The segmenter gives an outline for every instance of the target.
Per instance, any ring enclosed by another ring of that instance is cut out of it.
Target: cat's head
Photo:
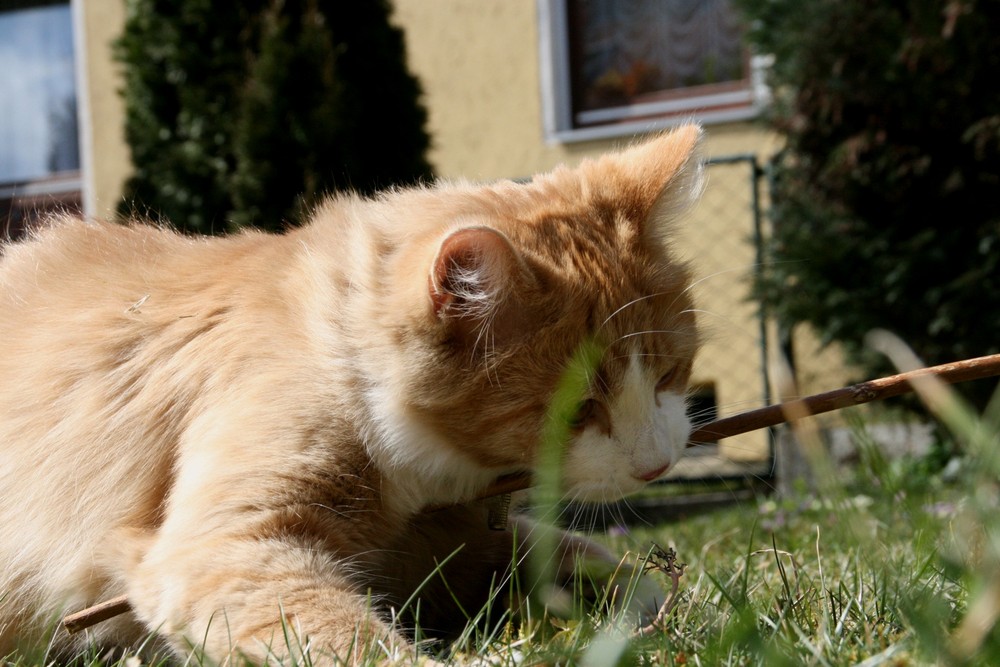
[[[393,440],[381,460],[438,477],[487,476],[534,468],[546,410],[568,361],[583,344],[594,343],[603,350],[571,426],[562,475],[568,494],[581,499],[609,500],[634,491],[668,471],[682,455],[691,426],[685,412],[685,392],[698,342],[688,268],[671,253],[672,222],[699,193],[701,169],[696,153],[700,129],[685,127],[629,149],[536,177],[527,185],[509,182],[483,186],[449,185],[394,195],[387,200],[394,216],[407,216],[415,233],[395,251],[387,253],[382,325],[393,332],[392,349],[379,352],[389,388],[378,390],[383,435]]]

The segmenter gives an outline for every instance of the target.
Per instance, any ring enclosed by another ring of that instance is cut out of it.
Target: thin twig
[[[924,376],[934,376],[943,383],[950,384],[992,377],[1000,375],[1000,353],[911,371],[856,384],[848,387],[814,395],[792,401],[811,415],[819,414],[913,392],[912,379]],[[780,424],[786,421],[786,405],[780,404],[742,413],[710,423],[694,431],[688,440],[692,444],[703,443]]]
[[[64,617],[63,625],[71,635],[103,621],[127,612],[131,609],[126,596],[122,595]]]
[[[671,548],[665,550],[655,545],[647,560],[645,570],[654,570],[665,573],[671,580],[671,591],[660,608],[656,616],[650,623],[635,630],[632,634],[633,638],[647,637],[664,630],[666,619],[676,606],[678,599],[679,581],[685,570],[686,564],[676,562],[676,552]]]

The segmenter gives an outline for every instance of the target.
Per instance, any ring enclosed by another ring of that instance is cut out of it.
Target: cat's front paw
[[[574,554],[575,560],[572,573],[567,573],[567,585],[571,585],[591,603],[618,618],[628,622],[643,625],[653,620],[656,616],[667,595],[663,587],[652,577],[645,573],[643,561],[628,554],[620,558],[615,557],[602,546],[587,539],[588,544],[586,550],[576,550]],[[577,536],[576,540],[585,540]]]
[[[559,589],[551,601],[553,610],[557,612],[573,600],[593,609],[601,609],[632,622],[644,624],[654,619],[667,594],[655,580],[644,573],[642,562],[627,556],[623,558],[616,557],[603,545],[586,537],[551,528],[541,526],[523,517],[516,517],[515,523],[520,553],[529,553],[533,549],[544,547],[539,535],[555,530],[557,535],[548,534],[550,544],[556,543],[556,553],[552,554],[555,582]]]
[[[644,573],[643,561],[623,560],[617,574],[611,585],[620,596],[614,600],[613,608],[621,613],[631,622],[641,625],[646,625],[654,620],[667,597],[667,591],[652,577]]]

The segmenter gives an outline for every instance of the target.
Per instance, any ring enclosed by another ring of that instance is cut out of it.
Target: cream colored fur
[[[668,250],[671,219],[697,194],[700,169],[694,154],[699,131],[690,126],[622,153],[538,177],[531,184],[447,185],[388,193],[372,201],[344,195],[319,207],[309,225],[280,236],[251,233],[216,239],[190,238],[156,227],[58,218],[23,241],[3,247],[0,276],[0,655],[20,641],[35,641],[62,613],[127,593],[135,612],[97,626],[85,640],[124,645],[154,634],[182,656],[194,644],[220,663],[238,652],[256,661],[285,653],[283,621],[322,654],[350,659],[377,640],[386,654],[413,650],[390,615],[440,558],[465,545],[449,572],[462,599],[481,605],[492,575],[510,568],[511,533],[486,531],[483,508],[475,503],[434,514],[420,514],[425,506],[466,501],[502,474],[532,469],[545,409],[566,362],[581,342],[594,335],[608,346],[589,396],[597,412],[582,421],[566,453],[567,495],[609,499],[634,490],[679,458],[689,431],[682,398],[697,342],[685,268]],[[426,620],[443,628],[456,621],[456,613],[427,592]],[[610,557],[596,546],[576,540],[563,549]],[[71,648],[72,640],[58,629],[54,644]]]

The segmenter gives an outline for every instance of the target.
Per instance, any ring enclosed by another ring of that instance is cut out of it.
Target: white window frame
[[[37,199],[51,196],[56,198],[70,194],[79,193],[82,214],[92,216],[95,208],[93,185],[88,175],[92,173],[92,139],[89,113],[90,109],[86,62],[85,29],[83,0],[68,0],[73,38],[74,75],[76,90],[77,121],[80,162],[78,170],[57,173],[48,178],[0,185],[0,199],[10,200],[19,199]]]
[[[84,0],[70,0],[74,43],[75,75],[77,91],[77,118],[80,161],[79,180],[82,214],[89,217],[96,215],[96,198],[93,178],[94,156],[88,68],[87,35],[85,17]]]
[[[575,127],[571,102],[569,35],[566,0],[537,0],[539,34],[540,76],[544,135],[547,143],[569,143],[627,136],[669,128],[694,119],[704,124],[744,121],[758,116],[771,97],[763,78],[764,72],[771,61],[769,57],[751,56],[751,80],[749,89],[688,98],[589,111],[579,114],[594,122],[610,122],[605,125]],[[735,108],[698,110],[702,106],[716,106],[725,104],[746,104]],[[663,118],[649,118],[657,114],[663,114]]]

